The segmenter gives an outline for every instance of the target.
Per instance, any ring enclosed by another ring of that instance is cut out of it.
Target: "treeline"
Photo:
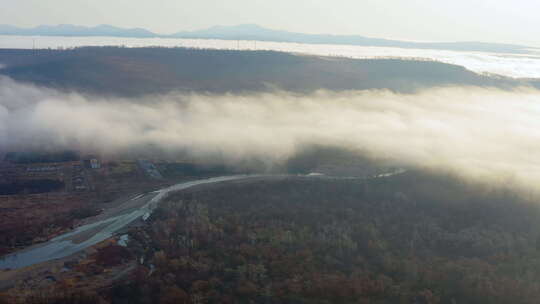
[[[71,161],[76,161],[80,160],[80,156],[76,151],[66,150],[67,151],[53,152],[9,152],[5,154],[4,159],[6,161],[19,164],[42,163],[66,162]]]
[[[199,165],[192,163],[158,163],[157,166],[162,175],[166,178],[176,178],[189,176],[196,177],[200,177],[216,175],[227,175],[235,173],[224,166],[205,166]]]
[[[65,184],[63,181],[50,179],[37,179],[33,180],[15,181],[7,183],[0,183],[0,195],[32,194],[43,193],[58,191],[65,189]]]

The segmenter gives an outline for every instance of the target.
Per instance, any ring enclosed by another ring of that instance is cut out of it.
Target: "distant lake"
[[[312,55],[357,58],[408,58],[432,60],[464,66],[473,72],[497,74],[517,78],[540,78],[540,53],[531,55],[486,53],[482,52],[468,52],[421,49],[408,49],[388,47],[371,47],[347,45],[315,44],[259,41],[246,41],[203,39],[148,38],[94,37],[68,37],[46,36],[0,36],[0,48],[13,48],[32,49],[35,44],[35,48],[70,48],[84,46],[110,46],[143,47],[155,46],[166,47],[186,47],[220,49],[260,50],[270,50]]]

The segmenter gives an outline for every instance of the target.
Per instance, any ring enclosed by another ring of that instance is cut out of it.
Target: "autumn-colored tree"
[[[180,288],[172,286],[168,287],[165,287],[163,291],[160,294],[159,299],[159,303],[162,304],[190,304],[191,302],[190,297],[185,291]]]

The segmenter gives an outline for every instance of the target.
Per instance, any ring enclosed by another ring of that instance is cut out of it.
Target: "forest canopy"
[[[409,172],[386,179],[344,180],[293,178],[236,183],[173,195],[154,212],[148,225],[132,233],[131,250],[145,261],[131,281],[116,285],[109,294],[113,303],[154,303],[156,298],[165,303],[285,303],[534,303],[540,294],[539,248],[540,208],[505,190],[480,188],[447,176]]]

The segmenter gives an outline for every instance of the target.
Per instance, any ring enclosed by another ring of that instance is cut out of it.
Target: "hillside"
[[[276,89],[304,93],[323,89],[339,91],[344,90],[386,89],[408,93],[427,87],[460,85],[475,86],[486,86],[506,88],[526,84],[516,80],[478,75],[459,66],[430,61],[421,61],[390,59],[374,59],[368,60],[307,56],[271,51],[245,51],[172,48],[142,48],[89,47],[70,50],[0,50],[0,64],[5,66],[0,73],[16,80],[62,89],[112,95],[135,96],[173,91],[189,91],[214,93],[268,91]]]

